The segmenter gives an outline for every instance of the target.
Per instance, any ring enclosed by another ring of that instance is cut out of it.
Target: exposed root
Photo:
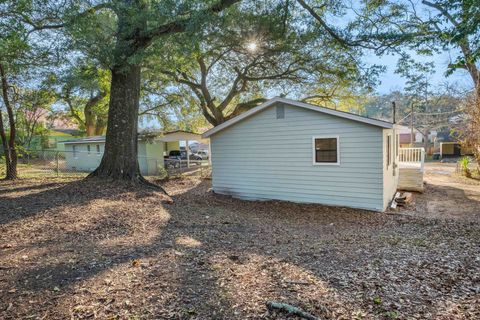
[[[272,301],[267,301],[266,303],[267,309],[271,312],[275,311],[279,311],[283,312],[287,314],[287,316],[296,316],[304,319],[311,320],[320,320],[320,319],[296,307],[289,304]]]
[[[139,176],[138,179],[139,179],[139,183],[144,186],[148,188],[152,188],[153,189],[162,191],[165,195],[169,196],[169,195],[164,188],[159,185],[156,184],[149,181],[142,176]]]
[[[160,191],[166,195],[170,197],[166,190],[161,186],[151,182],[144,178],[142,175],[138,174],[132,176],[128,176],[122,175],[118,176],[111,174],[106,174],[102,173],[97,169],[89,174],[85,179],[98,179],[110,181],[122,181],[130,184],[136,186],[142,186],[153,190]]]

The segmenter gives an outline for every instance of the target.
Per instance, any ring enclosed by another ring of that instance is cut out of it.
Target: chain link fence
[[[102,158],[103,153],[98,152],[76,151],[40,150],[23,150],[18,153],[17,168],[18,176],[26,178],[37,177],[59,177],[63,176],[74,177],[84,177],[97,168]],[[141,173],[145,176],[150,176],[162,179],[163,178],[185,175],[208,177],[210,176],[210,164],[208,160],[180,159],[159,158],[142,156],[140,155],[138,159]],[[0,154],[0,172],[4,177],[6,168],[5,163],[5,153]]]

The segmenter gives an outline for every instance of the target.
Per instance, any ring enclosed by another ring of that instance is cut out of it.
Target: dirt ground
[[[424,179],[426,191],[422,194],[415,194],[415,204],[405,212],[417,216],[422,217],[444,219],[452,219],[476,222],[480,222],[480,180],[468,179],[455,173],[456,163],[436,163],[426,163]]]
[[[480,240],[478,187],[455,180],[448,184],[439,173],[428,172],[427,193],[416,198],[419,208],[386,214],[351,209],[280,202],[249,202],[209,193],[209,180],[173,180],[164,185],[174,200],[173,205],[160,193],[106,184],[63,179],[25,180],[13,183],[0,182],[0,319],[239,319],[285,319],[283,314],[269,314],[265,306],[266,301],[277,301],[292,304],[322,319],[480,319]],[[440,214],[434,209],[452,195],[458,198]]]

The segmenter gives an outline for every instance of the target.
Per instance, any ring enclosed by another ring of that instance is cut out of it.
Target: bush
[[[459,164],[463,174],[467,177],[469,178],[472,176],[471,172],[469,168],[470,162],[470,158],[466,157],[464,157],[459,160]]]
[[[158,173],[157,174],[161,180],[166,179],[170,178],[169,177],[168,171],[164,168],[163,163],[162,165],[158,165],[157,168]]]

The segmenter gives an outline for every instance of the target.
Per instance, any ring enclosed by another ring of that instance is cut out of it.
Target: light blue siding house
[[[185,141],[185,145],[189,145],[189,141],[201,141],[201,136],[195,133],[179,130],[174,131],[159,133],[155,136],[144,137],[140,135],[138,143],[138,158],[140,170],[143,175],[155,175],[159,173],[159,168],[164,167],[164,156],[168,155],[169,151],[176,150],[180,150],[180,141]],[[90,172],[96,169],[100,163],[104,152],[105,140],[104,135],[84,138],[62,142],[65,146],[65,160],[67,169],[74,171]]]
[[[210,138],[212,169],[212,187],[214,192],[252,200],[263,200],[272,199],[368,209],[384,212],[397,190],[398,171],[396,163],[397,141],[394,124],[339,111],[281,98],[274,98],[255,108],[232,119],[204,133],[202,138]]]

